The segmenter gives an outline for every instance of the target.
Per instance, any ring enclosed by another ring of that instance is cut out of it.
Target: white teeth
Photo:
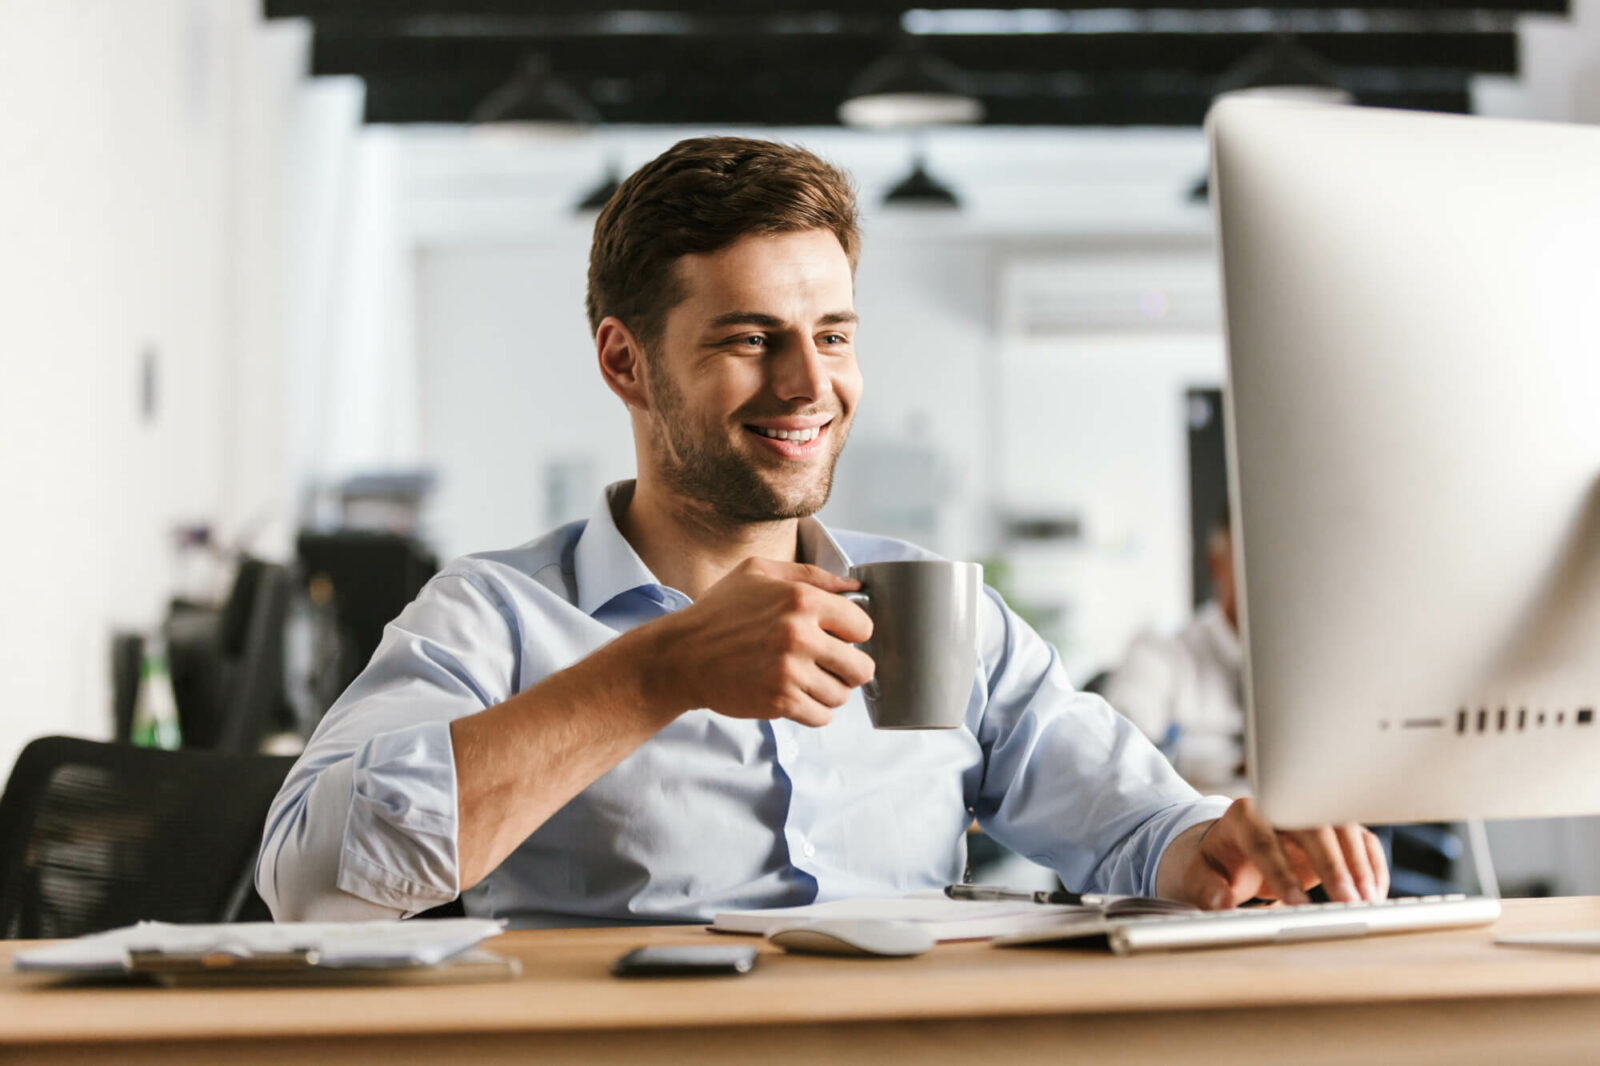
[[[759,433],[770,438],[790,441],[797,443],[805,443],[815,439],[820,434],[820,427],[816,427],[802,430],[791,430],[771,429],[763,427],[752,427]]]

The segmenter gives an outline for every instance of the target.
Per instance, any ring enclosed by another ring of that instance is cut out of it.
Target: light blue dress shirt
[[[980,658],[963,729],[917,732],[873,730],[858,688],[825,728],[726,717],[705,709],[686,712],[564,806],[464,897],[466,912],[528,927],[707,920],[720,910],[786,906],[848,897],[898,895],[962,880],[966,829],[973,817],[998,841],[1057,872],[1074,889],[1126,893],[1153,892],[1158,860],[1176,834],[1225,810],[1227,800],[1199,797],[1133,726],[1097,697],[1072,690],[1055,651],[987,588],[980,625]],[[618,530],[613,512],[631,496],[632,481],[611,486],[590,515],[517,549],[468,556],[450,563],[390,625],[373,660],[326,716],[271,807],[255,878],[278,920],[410,915],[458,895],[456,787],[449,722],[506,700],[631,629],[689,605],[688,596],[658,583]],[[853,563],[934,557],[902,541],[839,531],[808,518],[799,525],[802,558],[841,575]]]

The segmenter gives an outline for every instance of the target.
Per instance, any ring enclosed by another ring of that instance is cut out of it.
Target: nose
[[[772,362],[773,392],[785,402],[813,402],[826,396],[832,389],[821,354],[812,338],[803,336],[796,343],[788,345]]]

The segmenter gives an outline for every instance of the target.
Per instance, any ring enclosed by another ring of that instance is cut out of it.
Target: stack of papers
[[[249,923],[194,925],[147,922],[58,944],[19,951],[13,958],[17,970],[79,975],[111,975],[136,972],[141,959],[187,960],[249,969],[250,959],[262,962],[299,958],[306,966],[330,969],[429,967],[445,961],[504,931],[503,921],[461,918],[436,920],[329,923]]]

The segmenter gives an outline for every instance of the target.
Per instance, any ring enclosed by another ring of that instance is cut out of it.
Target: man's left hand
[[[1380,900],[1387,896],[1390,872],[1381,846],[1374,834],[1357,823],[1300,830],[1277,830],[1261,814],[1251,797],[1236,799],[1220,819],[1191,827],[1171,843],[1160,863],[1156,889],[1161,896],[1184,900],[1208,909],[1225,909],[1255,898],[1274,898],[1290,904],[1309,902],[1304,891],[1320,883],[1332,901]]]

